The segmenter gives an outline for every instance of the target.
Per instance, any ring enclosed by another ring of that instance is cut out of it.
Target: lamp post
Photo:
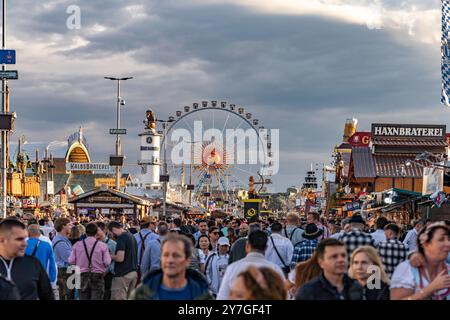
[[[121,147],[120,136],[118,132],[118,131],[120,127],[120,105],[124,106],[125,105],[125,101],[120,95],[120,83],[121,81],[125,81],[131,79],[133,79],[133,77],[114,78],[115,77],[103,77],[106,79],[110,80],[117,81],[117,102],[116,123],[116,155],[117,157],[121,155]],[[116,190],[120,190],[120,166],[116,166]]]

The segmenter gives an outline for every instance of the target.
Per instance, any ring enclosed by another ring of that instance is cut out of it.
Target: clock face
[[[153,139],[151,138],[153,137],[148,137],[147,136],[146,141],[148,144],[152,144]]]

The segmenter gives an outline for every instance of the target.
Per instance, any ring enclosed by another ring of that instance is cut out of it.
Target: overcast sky
[[[341,142],[345,119],[354,117],[358,119],[358,130],[369,130],[372,122],[449,124],[450,110],[440,105],[440,0],[434,0],[204,0],[22,0],[8,2],[7,48],[16,49],[19,80],[10,82],[11,94],[11,110],[19,114],[13,139],[24,133],[30,146],[36,142],[46,144],[55,140],[65,141],[79,126],[83,126],[94,161],[105,162],[114,150],[114,138],[108,134],[108,129],[115,126],[115,87],[112,82],[104,80],[104,76],[135,76],[122,87],[127,106],[123,109],[122,122],[128,133],[124,138],[124,150],[129,164],[135,164],[139,156],[139,138],[146,109],[151,106],[159,118],[166,118],[185,105],[204,100],[223,100],[244,107],[262,122],[265,128],[280,128],[280,171],[273,179],[272,191],[284,191],[288,186],[300,185],[311,163],[329,163],[334,146]],[[69,16],[66,11],[71,4],[81,8],[81,29],[69,30],[65,24]],[[50,150],[61,156],[66,149],[55,144]]]

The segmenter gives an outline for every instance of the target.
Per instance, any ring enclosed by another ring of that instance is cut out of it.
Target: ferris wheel
[[[270,160],[272,156],[270,136],[267,131],[253,115],[242,107],[222,101],[203,101],[195,102],[190,106],[185,106],[174,115],[169,117],[169,121],[164,127],[163,139],[161,143],[161,158],[165,164],[170,184],[175,189],[174,193],[178,194],[182,201],[207,211],[221,210],[229,213],[239,205],[238,200],[239,190],[247,190],[250,177],[264,176],[264,182],[270,183]]]

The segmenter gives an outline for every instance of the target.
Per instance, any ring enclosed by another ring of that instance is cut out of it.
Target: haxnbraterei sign
[[[424,138],[445,139],[446,129],[446,125],[411,125],[389,124],[372,124],[372,137],[397,137],[414,138],[412,137],[420,138]]]
[[[75,171],[93,171],[96,173],[111,173],[115,170],[107,163],[85,163],[69,162],[67,163],[66,164],[66,171],[74,172]]]

